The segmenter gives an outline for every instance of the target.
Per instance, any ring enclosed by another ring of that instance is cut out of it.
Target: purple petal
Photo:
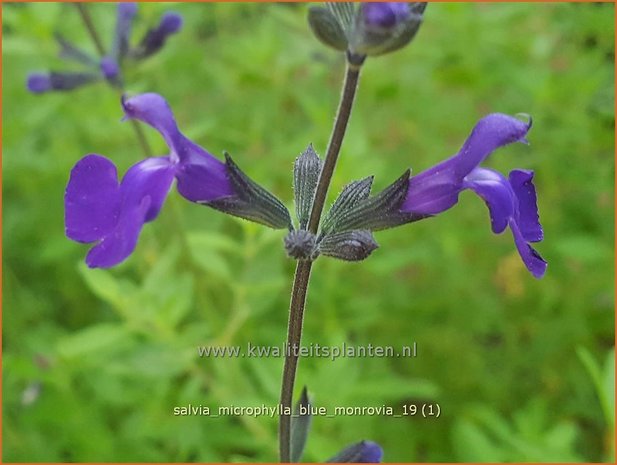
[[[491,220],[491,226],[494,233],[498,234],[503,232],[508,225],[510,219],[514,217],[514,213],[516,206],[516,200],[510,183],[499,173],[492,170],[481,168],[476,168],[465,178],[464,187],[472,190],[485,201],[489,209]]]
[[[49,75],[41,73],[31,73],[27,79],[27,87],[30,92],[37,93],[43,93],[51,90],[51,80]]]
[[[437,168],[443,165],[443,169],[436,170],[432,169],[410,178],[407,196],[401,207],[402,211],[413,213],[420,215],[435,215],[452,207],[457,203],[459,194],[462,189],[462,183],[454,177],[451,168],[442,163]]]
[[[148,124],[160,132],[171,150],[170,159],[173,163],[177,163],[176,174],[179,192],[188,199],[195,202],[207,202],[221,197],[233,195],[233,188],[228,178],[225,164],[180,133],[171,110],[164,98],[157,94],[150,93],[140,95],[127,99],[123,99],[124,110],[127,117],[137,119]]]
[[[517,223],[525,240],[529,242],[540,242],[543,238],[543,231],[539,219],[536,190],[533,182],[534,172],[527,170],[512,170],[509,175],[510,184],[518,200],[519,216]]]
[[[172,111],[165,99],[160,95],[153,93],[147,93],[128,98],[122,97],[122,104],[125,114],[125,118],[136,119],[148,124],[161,133],[167,144],[172,151],[171,157],[173,161],[178,160],[183,151],[183,137],[179,131]]]
[[[186,146],[187,148],[184,162],[180,163],[176,175],[178,192],[184,197],[193,202],[209,202],[216,199],[233,195],[234,191],[231,183],[227,175],[227,168],[225,164],[217,159],[193,142],[186,140]]]
[[[514,142],[526,142],[525,136],[531,127],[531,120],[527,123],[505,114],[494,113],[483,118],[477,123],[472,132],[458,153],[453,159],[456,161],[453,165],[456,173],[461,178],[465,176],[469,173],[490,155],[496,149]]]
[[[383,456],[383,450],[377,443],[364,440],[347,447],[326,462],[331,463],[380,463]]]
[[[116,168],[112,162],[106,158],[95,154],[91,154],[79,160],[72,170],[65,194],[65,221],[66,235],[73,240],[86,243],[99,240],[112,231],[117,223],[120,207],[120,192],[118,184]]]
[[[151,197],[144,197],[140,204],[124,210],[123,211],[116,226],[112,232],[104,237],[99,243],[90,250],[86,258],[86,264],[91,268],[106,268],[114,266],[122,262],[132,253],[136,246],[138,237],[145,220],[146,213],[150,207]]]
[[[401,208],[402,211],[426,215],[435,215],[448,209],[457,203],[460,191],[464,188],[463,183],[464,178],[486,158],[493,151],[502,146],[517,141],[523,141],[531,125],[508,115],[495,113],[488,115],[480,120],[474,128],[458,154],[417,175],[410,178],[407,196]]]
[[[86,263],[91,267],[108,267],[118,264],[128,257],[134,249],[143,224],[155,218],[159,212],[173,180],[175,167],[167,157],[150,158],[138,163],[130,168],[118,187],[115,166],[106,158],[95,155],[90,155],[79,162],[73,170],[66,195],[66,217],[67,237],[84,242],[101,241],[87,254]]]
[[[534,219],[529,237],[537,238],[537,230],[541,231],[535,206],[535,190],[531,184],[533,197],[528,187],[534,174],[528,171],[516,170],[510,174],[510,180],[514,179],[516,186],[496,171],[481,168],[477,168],[465,178],[465,187],[471,189],[485,201],[490,211],[493,233],[502,233],[506,227],[510,226],[518,252],[529,271],[537,278],[542,277],[548,265],[539,254],[528,244],[530,240],[523,231],[519,220],[523,217],[520,213],[522,206],[526,217],[530,217],[532,209],[528,202],[533,201],[533,209]],[[521,200],[528,203],[521,206]],[[521,195],[516,195],[518,190]]]
[[[511,221],[510,226],[518,252],[527,268],[532,274],[535,277],[539,279],[545,274],[547,267],[547,263],[534,248],[529,245],[523,236],[516,222]]]
[[[182,16],[176,13],[172,12],[166,12],[162,17],[158,28],[161,33],[165,35],[173,34],[177,32],[181,29],[183,24],[183,20]]]
[[[361,463],[380,463],[383,457],[383,450],[377,443],[370,441],[363,441],[363,452],[361,458]]]
[[[103,57],[100,62],[100,68],[103,75],[106,79],[110,80],[114,80],[118,76],[119,72],[119,67],[117,63],[113,58],[109,57]]]
[[[168,12],[163,15],[159,24],[156,28],[152,28],[148,30],[140,42],[138,47],[131,51],[131,55],[137,59],[142,59],[152,55],[162,49],[169,36],[179,31],[183,24],[183,20],[182,16],[176,13]]]
[[[124,260],[132,253],[136,246],[138,237],[144,223],[152,220],[158,215],[173,180],[174,168],[167,157],[147,159],[131,167],[124,177],[120,186],[121,205],[119,218],[113,230],[102,239],[88,254],[86,262],[89,267],[110,267],[118,264]]]
[[[157,157],[143,160],[130,168],[125,175],[122,181],[120,188],[122,199],[122,208],[136,208],[137,205],[141,205],[143,197],[150,197],[150,202],[148,208],[145,213],[145,222],[149,222],[156,218],[169,191],[173,180],[176,168],[170,161],[168,157]]]
[[[410,14],[410,11],[408,3],[402,2],[367,2],[362,4],[362,13],[365,23],[370,26],[375,26],[385,28],[389,28],[393,27],[409,18]]]

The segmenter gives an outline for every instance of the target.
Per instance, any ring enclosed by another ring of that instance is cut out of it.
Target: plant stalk
[[[281,463],[289,463],[291,459],[291,415],[286,415],[286,411],[291,412],[294,387],[299,355],[306,298],[312,265],[311,261],[299,260],[296,267],[290,303],[287,338],[287,342],[283,372],[280,402],[282,409],[279,421],[279,454]],[[351,113],[359,79],[360,67],[348,63],[342,92],[336,117],[312,206],[308,229],[313,235],[317,233],[327,194]]]
[[[104,57],[106,53],[105,49],[98,33],[97,32],[86,4],[77,2],[75,5],[98,53],[100,58]],[[140,146],[146,158],[152,157],[152,153],[144,133],[141,127],[137,121],[131,119],[130,122]],[[122,85],[116,86],[110,83],[112,87],[118,90],[121,97],[124,93],[125,89]]]

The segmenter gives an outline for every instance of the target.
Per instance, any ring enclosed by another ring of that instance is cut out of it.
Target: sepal
[[[310,27],[314,34],[322,43],[335,49],[341,51],[347,50],[348,43],[345,33],[338,20],[329,9],[318,6],[313,6],[309,8],[308,17],[308,22]]]
[[[366,230],[375,231],[392,228],[400,225],[419,220],[428,216],[404,212],[400,210],[402,204],[405,200],[409,184],[410,169],[407,171],[393,183],[378,194],[372,197],[367,197],[360,201],[345,208],[340,208],[328,219],[328,223],[324,229],[326,233],[332,231],[339,232],[355,230]]]
[[[306,229],[310,217],[312,205],[319,178],[323,164],[314,150],[311,143],[307,148],[296,160],[294,164],[294,192],[296,213],[299,223],[300,229]]]
[[[295,406],[291,420],[291,441],[290,445],[291,457],[291,462],[296,463],[300,461],[302,457],[310,429],[312,418],[310,411],[310,401],[308,395],[306,385],[302,391],[300,398]],[[301,413],[301,407],[305,413]]]
[[[291,217],[287,209],[280,200],[247,176],[235,163],[229,154],[225,153],[227,173],[235,194],[206,202],[200,202],[225,213],[268,226],[275,229],[292,229]]]
[[[323,235],[335,231],[342,231],[347,230],[340,225],[346,214],[369,196],[372,187],[373,177],[371,176],[360,180],[351,182],[344,187],[325,217],[323,221],[321,230]]]

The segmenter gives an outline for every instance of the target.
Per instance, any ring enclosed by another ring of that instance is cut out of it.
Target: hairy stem
[[[92,18],[85,3],[74,3],[77,9],[89,35],[92,40],[99,55],[102,59],[106,54],[105,49],[92,20]],[[152,153],[144,133],[138,122],[134,120],[130,120],[133,129],[140,146],[146,158],[151,157]],[[117,86],[112,85],[113,88],[118,90],[120,95],[124,94],[124,89],[123,85]]]
[[[283,371],[280,402],[282,409],[279,425],[279,453],[281,462],[288,463],[291,459],[291,415],[287,415],[286,411],[291,412],[295,380],[302,334],[303,318],[312,262],[301,260],[297,263],[291,296],[288,325],[286,354]],[[359,66],[348,64],[341,97],[323,168],[321,172],[312,207],[308,228],[313,234],[317,233],[327,194],[350,116],[358,84],[360,70]]]

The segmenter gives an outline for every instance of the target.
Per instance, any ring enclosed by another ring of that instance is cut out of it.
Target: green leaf
[[[291,420],[291,442],[290,446],[291,450],[291,462],[299,462],[302,456],[307,440],[311,423],[310,404],[307,392],[306,385],[302,391],[300,398],[296,404],[294,410]],[[308,413],[300,414],[300,408],[306,409]]]
[[[109,353],[117,350],[121,345],[129,341],[129,333],[127,329],[117,324],[106,323],[102,323],[88,328],[59,340],[57,347],[58,356],[68,359],[87,359],[96,355]]]

